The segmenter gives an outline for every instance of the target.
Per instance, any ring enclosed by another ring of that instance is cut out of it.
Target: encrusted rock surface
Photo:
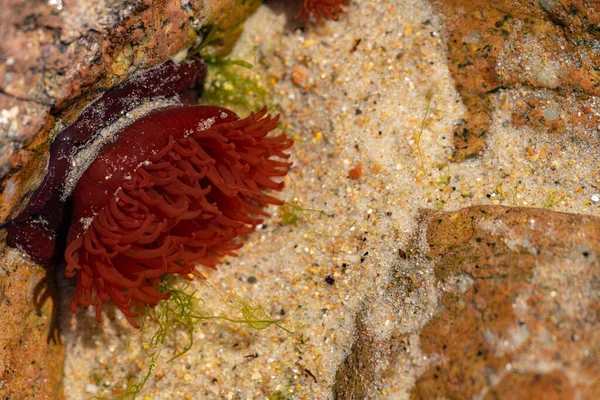
[[[418,334],[421,347],[426,356],[435,355],[441,359],[432,365],[419,377],[410,398],[421,399],[442,397],[451,398],[520,399],[529,398],[561,399],[577,398],[592,399],[600,397],[600,361],[598,351],[600,336],[600,218],[560,213],[545,210],[488,206],[474,207],[448,213],[422,212],[420,227],[423,231],[426,244],[419,254],[433,261],[435,277],[442,285],[442,298],[435,315]]]
[[[10,400],[33,398],[46,399],[61,399],[63,394],[62,385],[63,365],[66,349],[60,341],[57,323],[57,300],[54,280],[45,269],[21,257],[13,251],[9,256],[4,248],[0,258],[0,398]]]
[[[356,337],[350,352],[338,369],[333,392],[338,399],[372,398],[380,393],[382,379],[392,376],[412,360],[411,347],[418,346],[423,357],[432,359],[429,365],[417,379],[410,393],[410,399],[456,398],[513,399],[594,399],[600,396],[600,363],[597,344],[600,339],[600,219],[539,209],[484,206],[467,208],[452,212],[421,211],[412,243],[400,259],[396,274],[387,289],[388,297],[403,291],[405,297],[424,283],[414,279],[415,271],[430,263],[442,297],[434,309],[434,316],[421,328],[412,332],[393,335],[385,340],[378,340],[376,331],[364,323],[368,313],[359,313]],[[397,310],[402,316],[403,299],[397,299]]]
[[[543,1],[524,1],[504,0],[491,2],[483,1],[444,0],[439,3],[439,9],[445,16],[448,33],[448,66],[466,108],[464,115],[454,131],[455,160],[460,161],[481,153],[485,146],[485,134],[490,128],[494,94],[500,90],[517,89],[519,98],[509,103],[515,124],[527,124],[536,128],[543,126],[554,132],[564,133],[598,145],[598,116],[591,110],[596,108],[596,97],[599,93],[600,75],[596,67],[600,61],[597,45],[600,35],[598,24],[600,10],[597,3],[577,0]]]

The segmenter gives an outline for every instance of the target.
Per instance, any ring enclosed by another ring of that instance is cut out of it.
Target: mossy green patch
[[[218,9],[213,13],[217,17],[209,23],[218,26],[216,39],[207,50],[205,53],[215,57],[222,57],[230,53],[232,49],[243,30],[245,20],[250,15],[262,4],[261,0],[232,0],[216,2],[214,6]]]
[[[284,225],[296,225],[299,219],[299,214],[302,214],[304,218],[308,220],[307,212],[314,212],[318,213],[325,214],[325,212],[321,210],[305,208],[301,207],[299,202],[295,197],[294,200],[289,201],[282,201],[283,205],[280,209],[280,214],[281,220]]]
[[[280,390],[278,390],[269,395],[268,399],[271,400],[288,400],[294,397],[290,396],[292,395],[287,395]]]
[[[240,114],[246,114],[252,111],[256,111],[268,104],[269,100],[266,89],[260,81],[260,77],[255,73],[252,72],[253,65],[243,60],[224,59],[226,60],[206,59],[208,66],[208,74],[202,98],[202,103],[207,104],[216,105],[228,108]]]
[[[257,73],[252,73],[253,65],[247,61],[236,59],[222,58],[222,54],[212,52],[214,46],[218,46],[222,33],[221,27],[215,24],[204,27],[200,32],[204,39],[195,47],[188,49],[185,60],[201,53],[208,68],[208,72],[201,101],[204,104],[216,105],[230,109],[239,114],[246,114],[260,109],[266,105],[268,100],[267,91]]]

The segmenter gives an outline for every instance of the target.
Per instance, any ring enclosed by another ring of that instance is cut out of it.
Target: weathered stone
[[[547,400],[570,399],[575,398],[574,394],[574,390],[567,377],[562,371],[552,371],[546,374],[530,373],[532,372],[522,374],[518,373],[510,372],[505,376],[497,387],[492,389],[485,397],[487,399],[502,399],[506,400],[533,399],[538,398]]]
[[[372,398],[381,395],[385,380],[391,375],[417,374],[411,394],[412,399],[450,398],[521,399],[538,398],[551,399],[596,398],[600,395],[600,373],[597,344],[600,339],[599,283],[600,279],[600,219],[537,209],[480,206],[447,213],[422,210],[413,243],[408,249],[387,288],[387,304],[394,304],[398,319],[413,315],[410,298],[427,302],[427,272],[420,274],[415,271],[432,262],[436,285],[442,288],[440,302],[433,307],[434,316],[417,331],[405,331],[400,324],[393,335],[378,335],[379,326],[364,322],[374,319],[381,305],[370,307],[374,299],[367,299],[363,310],[357,317],[355,340],[348,355],[338,368],[333,392],[336,399]],[[432,359],[420,373],[416,359]],[[425,303],[420,314],[428,313]]]
[[[599,30],[596,23],[600,18],[600,8],[588,6],[585,1],[575,0],[524,2],[504,0],[500,2],[445,0],[438,4],[441,12],[446,16],[448,32],[448,57],[449,67],[466,108],[463,118],[454,130],[455,162],[478,155],[485,148],[485,134],[490,128],[493,95],[506,90],[519,89],[507,106],[513,107],[513,123],[518,126],[525,124],[555,132],[566,134],[597,144],[598,117],[592,112],[593,104],[592,96],[598,96],[600,75],[595,67],[600,61],[596,46]]]
[[[356,323],[357,335],[348,355],[336,370],[336,378],[332,390],[335,399],[359,399],[368,398],[377,390],[382,377],[394,362],[396,355],[407,348],[407,335],[383,340],[377,338],[369,329],[363,320],[367,315],[358,315]]]
[[[539,398],[597,398],[600,375],[598,352],[600,313],[600,218],[552,212],[547,210],[497,207],[473,207],[454,212],[442,213],[423,211],[421,221],[426,230],[427,249],[424,255],[435,262],[435,274],[445,288],[437,315],[420,331],[420,343],[425,354],[441,356],[441,361],[430,367],[417,381],[412,393],[413,399],[434,398],[533,398],[529,394],[538,393]]]
[[[0,317],[1,321],[0,338],[0,399],[21,399],[28,398],[57,399],[62,398],[62,378],[65,353],[64,347],[58,338],[56,312],[58,306],[56,297],[52,295],[54,290],[53,279],[46,270],[22,258],[16,251],[3,249],[0,258]]]

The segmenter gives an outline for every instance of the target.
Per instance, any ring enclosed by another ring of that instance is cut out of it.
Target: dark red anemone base
[[[344,11],[342,6],[348,6],[348,0],[303,0],[303,4],[296,17],[297,18],[307,20],[313,15],[317,23],[323,18],[329,19],[337,21],[339,15]]]
[[[282,189],[283,183],[272,179],[285,176],[291,163],[271,158],[289,158],[284,151],[292,145],[292,140],[283,135],[266,137],[276,127],[278,119],[266,114],[266,108],[244,119],[225,109],[211,106],[182,106],[155,111],[129,125],[114,143],[105,146],[77,183],[73,196],[73,218],[67,241],[65,255],[67,276],[77,276],[76,292],[72,301],[72,311],[79,306],[96,306],[96,319],[100,319],[103,304],[112,300],[122,311],[132,325],[138,327],[134,319],[145,305],[153,306],[170,295],[159,291],[158,284],[164,274],[177,274],[189,279],[200,274],[196,268],[197,263],[213,269],[225,255],[232,255],[243,243],[233,241],[236,237],[253,231],[266,214],[262,206],[282,203],[262,191]]]

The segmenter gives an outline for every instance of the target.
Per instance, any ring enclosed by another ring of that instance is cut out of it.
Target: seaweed
[[[253,64],[242,60],[234,59],[226,59],[220,60],[208,58],[204,60],[208,66],[208,74],[202,97],[202,103],[207,104],[216,105],[228,108],[240,113],[245,113],[259,109],[269,102],[267,92],[265,88],[256,77],[253,77],[247,72],[253,69]]]
[[[203,299],[197,296],[197,290],[190,291],[190,286],[186,281],[173,277],[167,277],[161,282],[160,291],[164,293],[171,293],[170,298],[161,302],[155,307],[146,307],[143,312],[144,322],[141,328],[142,345],[148,357],[148,365],[144,376],[137,380],[131,380],[123,392],[111,400],[135,399],[154,372],[163,349],[169,338],[180,330],[187,330],[189,334],[189,340],[183,349],[166,361],[169,363],[184,355],[191,350],[194,343],[194,333],[198,323],[214,320],[220,320],[244,325],[250,329],[261,330],[268,328],[273,325],[288,333],[294,333],[270,317],[262,306],[245,296],[235,293],[234,298],[230,301],[212,285],[207,281],[203,281],[208,287],[217,292],[219,298],[223,300],[231,311],[231,315],[213,315],[206,305]],[[97,399],[109,400],[105,397],[96,397]]]

